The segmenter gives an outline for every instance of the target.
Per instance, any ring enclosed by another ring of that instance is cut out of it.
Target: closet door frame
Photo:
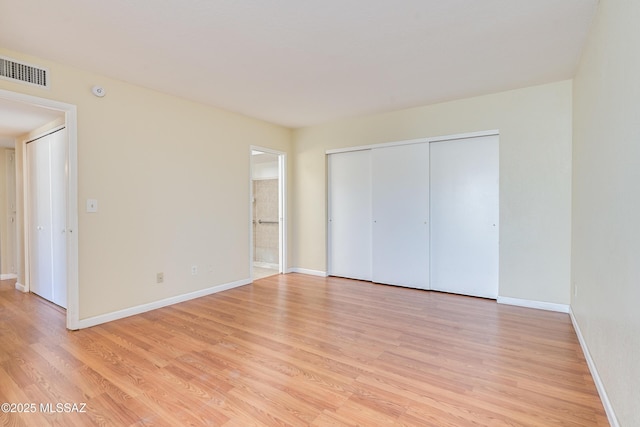
[[[379,148],[390,147],[402,145],[439,142],[490,136],[499,136],[499,129],[490,130],[457,134],[439,136],[375,144],[356,146],[346,148],[326,150],[327,180],[327,191],[326,195],[328,219],[327,220],[325,245],[326,243],[327,275],[332,275],[332,267],[331,262],[332,256],[331,249],[332,245],[331,236],[332,232],[331,225],[331,200],[330,187],[330,168],[328,167],[330,160],[330,155],[334,154],[354,151],[371,150]],[[429,282],[427,289],[431,288]],[[429,251],[431,251],[430,244],[429,245]],[[372,279],[364,279],[369,281]]]

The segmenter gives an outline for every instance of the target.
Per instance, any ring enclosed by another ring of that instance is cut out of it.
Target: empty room
[[[283,1],[0,1],[0,424],[14,426],[308,426],[640,426],[640,226],[640,125],[640,28],[640,3],[627,0]]]

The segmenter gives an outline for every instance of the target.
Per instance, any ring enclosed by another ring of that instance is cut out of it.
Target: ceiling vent
[[[0,56],[0,78],[7,80],[16,81],[40,87],[48,87],[48,69],[40,68],[16,61],[9,58]]]

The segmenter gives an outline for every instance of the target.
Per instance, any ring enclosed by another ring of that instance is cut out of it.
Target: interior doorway
[[[285,272],[285,213],[284,195],[285,153],[257,147],[251,147],[251,177],[250,181],[251,207],[250,235],[251,239],[251,258],[250,262],[251,278],[255,280]]]
[[[27,188],[28,182],[26,163],[28,154],[26,142],[37,133],[42,133],[50,124],[59,120],[66,130],[64,141],[64,156],[55,160],[64,163],[64,176],[62,185],[66,196],[62,207],[64,211],[59,213],[65,226],[56,229],[60,234],[65,233],[62,245],[54,249],[65,253],[64,260],[65,268],[63,273],[66,293],[62,300],[67,309],[66,322],[67,329],[79,329],[78,256],[77,146],[77,109],[74,105],[0,89],[0,135],[15,140],[16,193],[16,213],[15,217],[17,232],[16,244],[17,264],[17,279],[15,288],[23,292],[30,292],[30,276],[29,253],[30,247],[29,234],[30,222],[27,196],[29,192]]]

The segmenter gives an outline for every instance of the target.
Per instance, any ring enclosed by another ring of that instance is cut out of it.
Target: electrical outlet
[[[210,274],[214,273],[214,268],[213,264],[209,264],[208,267],[208,271]]]
[[[159,284],[164,282],[164,273],[162,272],[158,272],[156,276],[156,283],[158,283]]]
[[[87,199],[86,204],[86,212],[89,213],[94,213],[98,212],[98,201],[95,199]]]
[[[198,266],[196,265],[192,265],[191,268],[191,274],[193,275],[197,275],[198,273]]]

